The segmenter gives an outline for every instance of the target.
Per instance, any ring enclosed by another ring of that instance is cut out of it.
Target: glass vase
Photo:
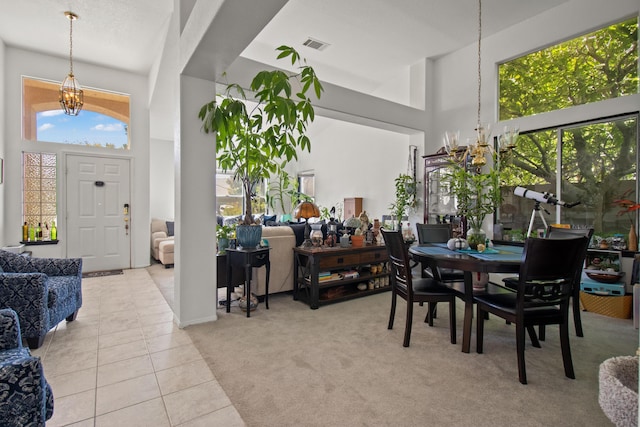
[[[311,242],[314,247],[318,247],[322,246],[324,238],[323,233],[321,228],[323,224],[317,223],[313,224],[311,224],[311,228],[310,237]]]
[[[469,245],[470,249],[477,250],[478,244],[485,244],[486,238],[486,233],[480,228],[476,228],[472,227],[467,230],[467,237],[466,239]]]

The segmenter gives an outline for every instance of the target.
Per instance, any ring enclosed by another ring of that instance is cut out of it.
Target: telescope
[[[558,200],[554,194],[548,192],[542,193],[531,190],[517,186],[514,191],[514,195],[531,199],[539,203],[546,203],[554,205],[558,205],[564,207],[571,208],[581,203],[580,201],[572,203],[567,203],[563,201]]]

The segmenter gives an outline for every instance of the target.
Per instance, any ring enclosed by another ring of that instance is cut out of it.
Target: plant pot
[[[227,238],[219,238],[218,241],[218,252],[220,253],[224,253],[229,246],[229,239]]]
[[[261,240],[262,232],[262,227],[258,225],[237,225],[236,230],[236,236],[238,245],[242,249],[252,249],[257,247]]]
[[[364,235],[355,235],[351,236],[351,241],[352,247],[362,247],[363,245],[364,239]]]

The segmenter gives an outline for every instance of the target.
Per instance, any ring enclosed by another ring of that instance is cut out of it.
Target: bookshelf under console
[[[294,300],[301,300],[308,304],[312,309],[316,309],[325,304],[361,297],[390,290],[388,259],[386,247],[382,245],[367,245],[360,247],[312,247],[308,248],[300,247],[294,248],[294,287],[293,294]]]

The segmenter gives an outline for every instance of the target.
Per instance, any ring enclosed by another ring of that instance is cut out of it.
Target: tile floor
[[[70,323],[62,322],[48,334],[42,347],[31,352],[42,358],[46,377],[52,387],[55,399],[53,416],[47,423],[47,427],[60,426],[156,426],[245,426],[243,421],[187,334],[173,323],[173,313],[146,269],[124,270],[123,275],[83,279],[83,305],[76,320]]]

